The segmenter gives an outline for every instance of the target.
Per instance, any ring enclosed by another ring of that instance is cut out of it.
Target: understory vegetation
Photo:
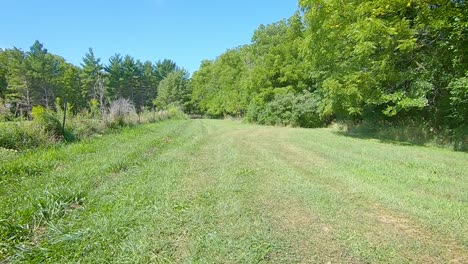
[[[183,263],[188,262],[211,263],[427,263],[464,263],[468,258],[467,183],[467,153],[438,148],[384,143],[371,139],[362,139],[345,136],[336,129],[303,129],[252,125],[228,120],[174,120],[123,128],[119,132],[51,148],[0,155],[0,262],[55,263]]]
[[[63,121],[64,113],[57,105],[58,111],[47,110],[41,106],[35,106],[32,110],[32,121],[20,121],[0,122],[0,149],[6,151],[11,150],[16,151],[34,148],[51,146],[63,142],[68,142],[85,139],[90,137],[101,136],[106,133],[114,131],[122,127],[131,126],[139,124],[152,123],[172,119],[186,119],[187,115],[179,108],[172,106],[166,110],[152,111],[143,111],[137,114],[132,104],[128,100],[120,99],[115,101],[111,102],[110,107],[102,115],[94,116],[90,113],[84,112],[74,115],[70,111],[64,127]]]

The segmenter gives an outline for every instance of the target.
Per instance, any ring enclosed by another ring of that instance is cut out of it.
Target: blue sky
[[[292,15],[297,9],[297,0],[242,0],[230,1],[200,0],[196,1],[184,0],[138,0],[130,1],[78,0],[74,1],[62,0],[0,0],[1,11],[0,22],[2,29],[0,35],[0,48],[11,48],[15,46],[27,51],[36,39],[42,42],[49,51],[78,66],[89,47],[93,48],[96,55],[106,62],[113,53],[128,54],[138,59],[155,61],[159,59],[170,58],[193,73],[198,67],[201,60],[214,58],[230,48],[249,43],[254,30],[260,25],[275,22]]]

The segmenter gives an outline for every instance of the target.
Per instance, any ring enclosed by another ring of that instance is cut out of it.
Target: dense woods
[[[368,123],[378,126],[392,125],[413,126],[436,133],[445,133],[456,137],[467,135],[468,97],[468,47],[467,6],[465,1],[344,1],[333,0],[326,1],[299,1],[300,11],[287,20],[260,27],[254,33],[251,44],[229,50],[212,61],[204,61],[192,78],[193,100],[201,110],[213,116],[232,115],[245,115],[248,120],[265,124],[275,124],[312,127],[324,126],[335,120]]]
[[[2,118],[28,117],[34,104],[52,108],[57,97],[69,102],[75,114],[83,110],[108,106],[110,101],[122,98],[130,100],[137,112],[154,107],[162,109],[174,104],[187,112],[215,117],[236,116],[262,124],[313,127],[325,126],[335,121],[344,121],[353,124],[370,124],[382,127],[390,125],[409,126],[465,141],[468,128],[468,38],[467,3],[462,0],[436,1],[381,0],[376,1],[300,0],[298,11],[288,19],[267,25],[261,25],[254,33],[250,44],[228,50],[213,60],[204,60],[193,76],[170,60],[141,62],[129,56],[113,55],[106,64],[95,56],[92,49],[84,56],[82,64],[78,67],[67,62],[59,56],[50,53],[37,40],[27,52],[15,48],[0,51],[0,97],[2,101]]]

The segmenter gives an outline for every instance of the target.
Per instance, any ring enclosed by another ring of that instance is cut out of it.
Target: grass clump
[[[33,122],[27,121],[23,121],[21,122],[0,122],[0,147],[5,149],[20,150],[50,145],[53,141],[50,137],[39,124]]]
[[[72,117],[67,122],[66,129],[71,132],[76,140],[81,140],[87,138],[93,137],[97,135],[104,135],[109,128],[106,124],[102,119],[90,117],[83,113]]]

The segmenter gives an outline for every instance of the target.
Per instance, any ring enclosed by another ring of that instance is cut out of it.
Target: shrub
[[[12,115],[10,111],[6,105],[0,100],[0,122],[2,121],[6,121],[11,119],[12,117]]]
[[[0,122],[0,147],[7,149],[22,150],[39,146],[52,144],[53,141],[48,134],[44,131],[42,127],[35,123],[31,122],[24,121],[22,122]]]
[[[136,113],[135,108],[131,102],[127,99],[119,99],[117,100],[112,102],[111,101],[108,118],[109,116],[108,123],[112,126],[119,126],[130,125],[134,124],[136,119],[135,120]]]
[[[66,139],[68,141],[76,139],[80,140],[98,134],[104,134],[109,126],[117,127],[139,123],[151,123],[171,119],[188,119],[187,115],[179,108],[174,106],[169,107],[169,109],[156,112],[144,111],[137,116],[133,106],[128,100],[121,99],[111,103],[108,115],[108,122],[97,118],[91,118],[88,113],[83,112],[73,116],[69,112],[65,130],[64,132],[58,117],[64,113],[60,109],[58,113],[49,111],[40,106],[33,107],[32,112],[33,121],[11,122],[0,122],[0,155],[6,156],[11,154],[8,150],[21,150],[43,146],[51,145],[62,139]]]
[[[314,95],[306,91],[302,94],[297,95],[286,89],[279,89],[273,94],[265,94],[261,96],[264,98],[258,98],[252,101],[247,114],[247,120],[253,122],[269,125],[276,125],[300,127],[319,127],[323,125],[317,109],[317,101]]]
[[[89,108],[91,117],[96,118],[100,116],[101,115],[99,107],[99,102],[95,99],[91,99],[89,102]]]
[[[32,110],[31,114],[33,118],[33,121],[43,127],[44,130],[52,136],[58,139],[64,136],[64,133],[61,122],[59,120],[56,115],[52,112],[43,108],[42,106],[34,106]]]
[[[454,122],[459,124],[467,122],[468,116],[468,71],[467,76],[459,78],[454,80],[449,84],[448,88],[450,92],[450,98],[451,116]]]
[[[188,119],[188,117],[184,112],[181,107],[176,106],[174,105],[170,105],[168,109],[168,115],[169,115],[167,119]]]

